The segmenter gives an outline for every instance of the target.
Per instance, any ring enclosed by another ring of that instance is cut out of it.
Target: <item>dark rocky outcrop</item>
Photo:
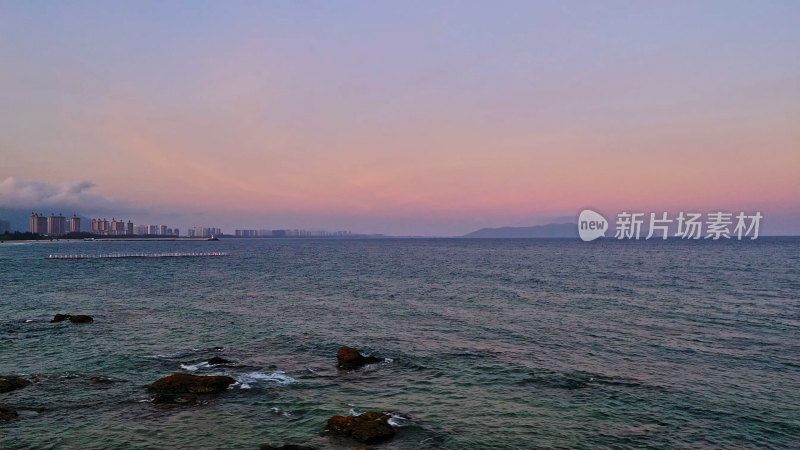
[[[335,416],[329,419],[327,423],[327,428],[330,433],[350,437],[360,442],[368,444],[375,444],[392,438],[396,433],[394,429],[388,422],[391,416],[381,412],[374,411],[355,416]]]
[[[372,364],[382,362],[384,359],[370,356],[364,356],[357,350],[343,345],[337,352],[337,367],[349,370],[358,368],[368,364]]]
[[[160,379],[148,386],[148,390],[158,393],[167,394],[181,394],[185,393],[206,394],[213,394],[222,392],[230,385],[236,382],[234,378],[227,376],[202,376],[185,373],[175,373]]]
[[[286,444],[281,446],[275,446],[268,444],[263,444],[260,446],[260,450],[316,450],[315,447],[310,446],[290,444]]]
[[[205,395],[218,394],[226,390],[230,384],[236,383],[234,378],[227,376],[201,376],[184,373],[177,373],[164,377],[149,385],[147,389],[155,394],[153,401],[157,403],[187,403],[189,404],[198,402],[198,395]]]
[[[216,356],[208,360],[208,364],[213,365],[223,365],[230,364],[233,362],[232,361]]]
[[[60,314],[56,314],[50,322],[55,323],[64,322],[62,321],[68,320],[73,323],[89,323],[93,322],[93,317],[88,315],[80,315]]]
[[[89,323],[93,322],[93,317],[88,315],[73,315],[68,319],[73,323]]]
[[[17,411],[13,408],[4,405],[0,405],[0,420],[5,421],[9,421],[14,419],[18,417]]]
[[[23,388],[29,385],[30,381],[18,376],[0,376],[0,393],[10,392],[14,390]]]

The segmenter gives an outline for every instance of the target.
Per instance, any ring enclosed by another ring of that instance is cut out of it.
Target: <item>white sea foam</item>
[[[410,425],[410,418],[399,415],[392,413],[387,413],[392,417],[387,421],[391,426],[396,427],[404,427]]]
[[[181,364],[180,367],[185,370],[192,372],[194,372],[202,368],[209,367],[210,365],[206,362],[198,362],[200,363],[192,364]]]
[[[411,419],[407,417],[389,412],[384,413],[391,416],[387,422],[394,427],[404,427],[410,425]],[[363,411],[358,411],[352,408],[348,411],[351,416],[359,416],[365,413]]]
[[[281,410],[280,408],[274,407],[270,410],[276,414],[277,414],[281,415],[285,417],[291,417],[292,415],[289,411]]]
[[[287,385],[296,382],[297,380],[287,375],[282,371],[277,371],[270,374],[259,372],[253,372],[236,377],[238,387],[242,389],[250,389],[254,383],[263,382],[272,382],[281,385]]]

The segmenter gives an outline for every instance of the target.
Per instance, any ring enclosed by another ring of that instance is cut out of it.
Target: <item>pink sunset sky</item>
[[[460,235],[485,226],[520,226],[572,221],[584,207],[606,212],[703,210],[762,211],[767,233],[800,235],[800,2],[437,2],[187,2],[0,2],[0,206],[48,211],[52,206],[72,207],[63,213],[97,214],[169,223],[185,228],[200,225],[234,228],[321,228],[404,235]]]

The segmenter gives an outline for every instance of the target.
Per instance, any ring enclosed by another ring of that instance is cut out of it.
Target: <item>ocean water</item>
[[[407,239],[399,240],[222,240],[218,242],[65,242],[0,245],[0,374],[27,376],[34,384],[0,396],[0,403],[18,408],[19,419],[0,424],[0,448],[256,448],[263,443],[294,443],[326,448],[358,448],[358,443],[323,435],[328,417],[377,410],[397,414],[398,436],[377,448],[415,449],[632,448],[800,448],[800,239],[763,238],[745,242],[620,241]],[[221,395],[197,406],[165,408],[153,404],[143,386],[175,371],[232,375],[238,383]],[[45,260],[49,253],[100,253],[113,252],[228,252],[230,256],[213,258]],[[336,370],[336,349],[344,344],[383,358],[385,362],[350,372]],[[93,324],[48,323],[55,313],[86,313],[95,317]],[[236,362],[230,368],[203,364],[212,355]]]

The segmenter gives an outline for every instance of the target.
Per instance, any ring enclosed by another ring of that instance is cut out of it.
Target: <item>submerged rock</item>
[[[49,322],[54,323],[62,322],[69,319],[70,317],[70,315],[62,314],[56,314],[52,320]]]
[[[9,421],[14,419],[18,417],[17,411],[13,408],[4,405],[0,405],[0,420]]]
[[[233,362],[232,361],[219,357],[215,356],[208,360],[208,364],[213,365],[219,365],[230,364]]]
[[[115,382],[115,380],[111,378],[103,376],[92,376],[88,379],[93,383],[100,384],[110,384]]]
[[[200,399],[198,394],[154,394],[152,401],[153,403],[163,405],[173,405],[188,406],[200,403]]]
[[[337,352],[337,367],[344,369],[355,369],[363,366],[369,364],[377,363],[383,361],[381,358],[369,356],[365,356],[358,352],[358,350],[343,345]]]
[[[8,392],[28,386],[31,382],[21,377],[15,376],[0,376],[0,393]]]
[[[392,438],[396,434],[395,430],[388,422],[391,416],[382,412],[372,411],[356,416],[335,416],[329,419],[327,423],[328,431],[333,434],[347,436],[365,444],[375,444]]]

